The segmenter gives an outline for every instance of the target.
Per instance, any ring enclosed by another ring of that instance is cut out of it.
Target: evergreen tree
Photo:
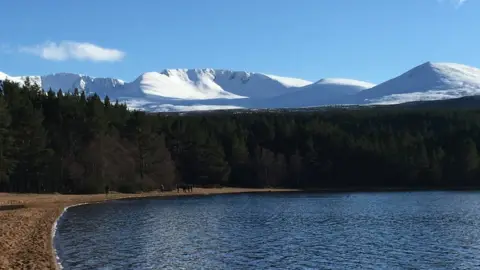
[[[305,178],[304,172],[303,159],[298,151],[296,153],[291,156],[290,157],[288,166],[289,172],[289,177],[291,181],[287,181],[287,185],[289,184],[294,187],[299,188],[302,186],[302,181],[304,181],[304,176]]]
[[[34,108],[30,101],[27,101],[25,105],[23,113],[19,120],[18,127],[15,133],[15,158],[18,162],[13,175],[17,183],[16,188],[19,190],[24,190],[28,192],[37,192],[44,191],[45,187],[45,171],[48,165],[51,154],[50,150],[46,148],[46,144],[47,134],[42,124],[43,120],[43,115],[41,111]]]
[[[466,139],[462,141],[458,150],[458,155],[456,160],[456,164],[459,170],[458,176],[463,178],[466,183],[471,184],[477,184],[478,182],[476,180],[478,173],[478,169],[480,158],[479,160],[478,151],[476,145],[474,141],[470,139]]]
[[[13,144],[13,139],[11,133],[9,129],[11,121],[11,118],[5,101],[2,93],[0,90],[0,191],[4,190],[5,191],[9,185],[9,178],[13,171],[15,163],[12,156]]]
[[[231,151],[231,156],[229,162],[231,169],[231,175],[230,184],[237,186],[241,186],[245,181],[245,179],[251,178],[251,168],[249,162],[249,154],[247,146],[245,140],[234,135],[232,138],[232,143],[230,153]]]
[[[104,105],[101,101],[98,95],[94,94],[94,95],[88,98],[86,103],[87,109],[88,129],[89,127],[90,136],[94,137],[97,136],[101,136],[106,133],[107,129],[107,122]]]
[[[135,149],[135,157],[137,168],[141,181],[148,182],[150,183],[148,188],[159,188],[161,184],[165,187],[172,187],[175,179],[175,165],[172,160],[168,148],[166,147],[165,136],[156,133],[152,124],[153,119],[143,113],[136,112],[133,117],[129,120],[128,125],[129,136],[134,143]]]
[[[202,146],[195,146],[193,149],[194,158],[193,163],[194,163],[193,170],[199,177],[195,180],[196,183],[209,185],[216,184],[224,185],[228,183],[229,176],[231,171],[230,165],[226,162],[225,157],[224,151],[216,141],[209,141],[206,145]]]
[[[110,98],[107,96],[105,96],[103,104],[104,104],[105,108],[107,108],[107,109],[111,107],[112,105],[110,101]]]

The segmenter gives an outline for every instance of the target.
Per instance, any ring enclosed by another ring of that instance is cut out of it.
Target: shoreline
[[[329,193],[333,194],[338,193],[383,193],[406,192],[467,192],[480,191],[480,186],[458,186],[454,187],[361,187],[339,188],[330,188],[308,189],[302,189],[301,191],[305,193]]]
[[[419,192],[452,191],[456,192],[469,191],[480,191],[479,187],[455,187],[433,188],[424,187],[414,188],[398,187],[384,188],[373,188],[354,187],[343,189],[309,189],[305,190],[293,189],[280,189],[266,188],[262,189],[246,188],[197,188],[191,193],[178,192],[174,191],[138,193],[134,194],[112,193],[106,199],[105,194],[79,195],[42,194],[20,194],[0,193],[0,240],[0,250],[7,251],[0,254],[0,270],[7,269],[61,269],[60,262],[54,246],[54,238],[58,221],[69,208],[88,204],[101,203],[113,200],[133,200],[149,198],[154,199],[188,196],[203,196],[227,194],[301,192],[306,193],[353,193],[386,192]]]
[[[61,269],[56,251],[54,247],[54,238],[58,221],[69,208],[86,204],[101,203],[113,200],[140,199],[145,198],[162,198],[186,196],[249,193],[290,192],[297,192],[301,190],[293,189],[261,189],[239,188],[197,188],[188,193],[172,191],[164,192],[152,192],[131,194],[111,193],[107,198],[104,194],[82,195],[36,194],[22,194],[0,193],[0,224],[0,250],[5,251],[0,254],[0,270],[5,269]]]
[[[65,207],[58,217],[57,217],[52,225],[51,232],[51,247],[52,251],[51,251],[53,258],[52,256],[53,263],[55,267],[56,270],[60,270],[64,268],[62,266],[56,249],[54,245],[54,239],[56,235],[57,231],[58,222],[66,212],[69,209],[75,207],[84,205],[98,203],[102,203],[100,202],[94,202],[92,203],[80,203],[68,206]]]

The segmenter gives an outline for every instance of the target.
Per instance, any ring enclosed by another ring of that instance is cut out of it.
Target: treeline
[[[323,188],[414,187],[441,187],[480,186],[478,182],[480,161],[477,146],[480,142],[480,111],[430,110],[391,108],[348,110],[333,110],[318,112],[239,112],[199,113],[183,115],[175,114],[152,114],[127,110],[126,106],[95,95],[89,96],[77,91],[69,93],[45,91],[27,82],[24,86],[5,81],[0,96],[0,192],[40,192],[85,193],[102,192],[105,185],[109,185],[110,189],[125,192],[156,190],[161,186],[172,188],[178,183],[213,186]]]

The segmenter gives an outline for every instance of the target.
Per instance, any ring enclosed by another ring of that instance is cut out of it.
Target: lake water
[[[64,269],[480,269],[480,192],[399,192],[395,193],[310,194],[301,193],[279,194],[250,194],[116,201],[100,204],[82,206],[69,209],[60,220],[54,243]]]

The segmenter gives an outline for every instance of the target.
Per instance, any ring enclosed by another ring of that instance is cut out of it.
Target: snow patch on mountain
[[[139,91],[143,94],[168,98],[181,99],[203,99],[224,98],[231,99],[244,97],[227,92],[213,80],[215,79],[214,73],[207,70],[200,70],[196,71],[190,70],[166,70],[160,73],[158,72],[150,72],[142,74],[139,78],[127,86],[132,92]]]
[[[211,99],[226,98],[230,99],[239,98],[259,98],[277,96],[289,92],[294,91],[299,87],[311,84],[311,82],[299,79],[269,75],[240,71],[205,69],[168,69],[160,73],[168,77],[167,82],[174,84],[187,93],[187,98],[204,99]],[[181,91],[175,91],[175,93],[162,93],[161,95],[165,97],[172,97],[177,98]],[[156,75],[155,79],[157,82],[167,78],[164,78]]]
[[[375,84],[367,82],[357,80],[340,78],[328,78],[326,79],[322,79],[314,83],[312,86],[319,85],[332,86],[336,86],[336,90],[346,94],[352,94],[376,86]]]
[[[271,98],[259,100],[256,103],[254,107],[265,108],[293,108],[317,106],[341,103],[348,96],[352,96],[366,89],[376,86],[370,83],[356,80],[336,78],[321,79],[315,83],[300,88],[296,91]]]
[[[217,70],[215,74],[215,83],[222,86],[223,89],[233,94],[254,99],[259,98],[265,98],[277,96],[291,92],[295,92],[301,87],[311,84],[311,82],[299,79],[294,79],[286,77],[267,75],[260,73],[241,72],[226,70]]]
[[[16,83],[23,84],[23,80],[22,78],[24,77],[13,77],[6,74],[7,73],[0,72],[0,79],[1,81],[8,80]]]
[[[296,78],[284,77],[273,75],[267,74],[263,74],[266,76],[272,79],[277,81],[282,84],[286,87],[302,87],[308,85],[310,85],[312,82],[305,80]]]
[[[130,100],[126,102],[128,109],[147,111],[152,112],[176,112],[199,111],[204,111],[223,110],[240,109],[244,109],[244,107],[229,105],[206,105],[202,104],[186,105],[162,104],[153,103],[149,102],[139,102],[135,100]]]
[[[9,80],[18,83],[22,85],[28,78],[33,85],[35,83],[47,91],[51,89],[57,92],[60,88],[64,91],[72,91],[76,88],[80,91],[85,91],[88,93],[96,93],[100,95],[111,94],[114,89],[123,88],[125,83],[121,80],[108,78],[96,78],[79,74],[67,73],[59,73],[42,76],[20,76],[16,77],[10,76],[4,73],[0,73],[0,80]]]

